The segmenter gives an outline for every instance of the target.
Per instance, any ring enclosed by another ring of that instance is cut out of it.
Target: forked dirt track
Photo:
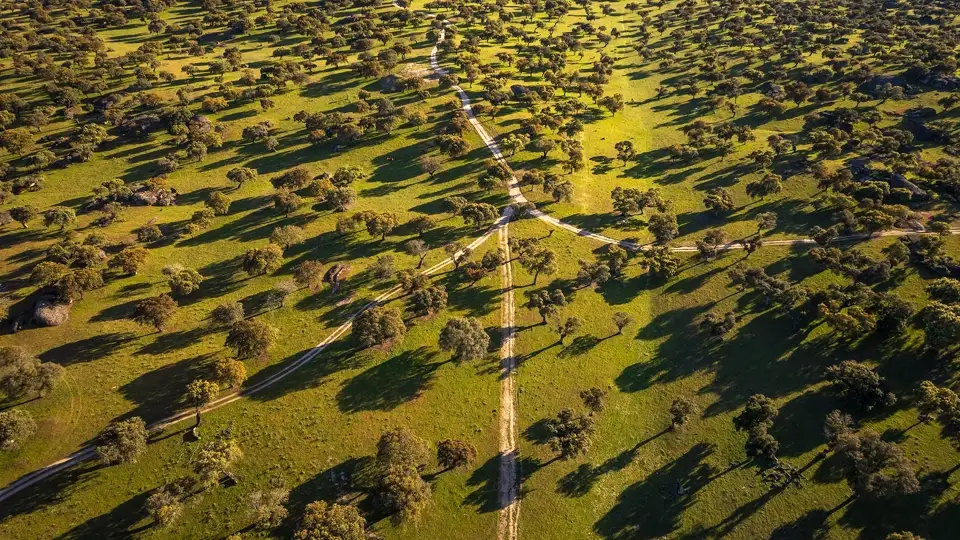
[[[401,291],[400,286],[396,286],[378,296],[352,315],[321,342],[276,373],[256,384],[225,395],[214,401],[202,409],[203,413],[215,410],[270,387],[284,379],[314,359],[333,342],[343,335],[351,328],[353,319],[362,312],[391,298]],[[0,503],[29,487],[59,472],[95,456],[95,449],[91,446],[86,446],[69,456],[28,474],[11,483],[0,491]],[[481,236],[467,246],[471,251],[475,250],[494,234],[509,222],[513,212],[508,208],[500,218]],[[194,413],[188,410],[174,415],[149,426],[150,429],[164,429],[192,418]],[[452,259],[446,259],[424,271],[424,275],[432,275],[452,264]]]
[[[498,540],[514,540],[518,539],[519,499],[519,482],[516,414],[515,353],[514,317],[515,313],[512,272],[509,262],[501,267],[502,307],[501,381],[499,426],[500,442]],[[313,360],[333,342],[348,332],[355,317],[365,310],[388,300],[400,292],[400,287],[395,287],[378,296],[351,316],[321,342],[276,373],[256,384],[221,397],[203,408],[201,412],[209,412],[271,387]],[[87,446],[64,458],[24,476],[0,490],[0,503],[56,473],[95,457],[94,447]],[[531,215],[552,226],[607,244],[616,244],[631,250],[642,250],[647,247],[632,242],[618,240],[571,225],[535,209]],[[454,86],[472,126],[497,161],[509,167],[493,137],[488,134],[473,113],[469,97],[461,87]],[[473,252],[497,231],[499,247],[506,252],[509,260],[508,226],[514,210],[507,206],[499,218],[487,231],[467,247]],[[893,230],[871,235],[857,234],[839,237],[835,242],[864,240],[875,237],[900,236],[926,233],[910,230]],[[183,411],[150,426],[150,428],[164,429],[192,418],[193,411]],[[811,238],[764,241],[764,246],[789,246],[815,243]],[[515,203],[527,202],[514,175],[508,187],[511,200]],[[438,47],[434,46],[430,56],[430,65],[437,77],[446,73],[437,61]],[[452,259],[446,259],[424,271],[424,275],[431,275],[452,264]],[[697,252],[695,246],[677,246],[670,249],[675,252]],[[734,250],[744,248],[740,243],[730,243],[719,249]],[[444,39],[445,32],[441,31],[438,42]],[[960,234],[960,230],[951,230],[949,234]]]

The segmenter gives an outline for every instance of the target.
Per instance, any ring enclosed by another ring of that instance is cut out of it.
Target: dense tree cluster
[[[377,504],[386,512],[400,521],[414,520],[422,513],[432,494],[429,485],[421,478],[421,472],[428,464],[430,455],[427,443],[412,432],[403,428],[395,428],[382,434],[377,446],[376,460],[377,478]]]

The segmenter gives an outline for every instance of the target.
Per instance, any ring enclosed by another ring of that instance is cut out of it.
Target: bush
[[[211,318],[217,325],[224,326],[229,326],[243,319],[245,314],[243,306],[238,302],[227,302],[219,305],[212,310],[211,314]]]
[[[233,387],[239,387],[247,378],[247,373],[245,365],[240,361],[227,358],[220,358],[214,365],[214,377],[220,386],[228,388]]]
[[[135,230],[134,233],[136,234],[138,241],[146,243],[157,241],[163,238],[163,234],[157,225],[146,225]]]
[[[390,307],[376,306],[362,312],[354,321],[352,329],[352,335],[362,346],[367,347],[386,343],[394,339],[402,339],[406,330],[400,311],[396,308]]]
[[[324,501],[317,501],[307,505],[301,524],[294,534],[295,540],[364,540],[368,538],[366,531],[366,522],[356,507],[349,505],[331,504]]]
[[[218,191],[211,194],[205,204],[217,215],[225,215],[229,213],[229,209],[231,202],[230,198]]]
[[[100,434],[97,441],[96,450],[99,459],[103,464],[135,463],[139,457],[146,450],[147,442],[147,431],[144,421],[139,417],[134,417],[127,420],[111,424]]]
[[[21,449],[26,442],[33,436],[36,430],[36,424],[31,415],[28,411],[20,409],[11,409],[0,412],[0,450],[5,451],[15,451]]]
[[[226,345],[234,349],[238,358],[258,358],[264,356],[272,345],[277,333],[276,329],[257,319],[244,319],[233,324],[226,338]]]

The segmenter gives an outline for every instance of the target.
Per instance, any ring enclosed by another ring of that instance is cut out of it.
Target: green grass
[[[624,280],[575,291],[561,315],[584,319],[583,332],[563,345],[533,310],[517,309],[522,489],[521,534],[527,538],[805,537],[822,528],[830,538],[876,538],[901,528],[944,539],[960,515],[948,476],[958,457],[933,425],[917,425],[911,395],[923,377],[951,383],[953,363],[934,363],[919,353],[923,335],[913,328],[903,342],[868,339],[839,347],[824,324],[800,330],[731,287],[724,271],[744,254],[734,251],[710,263],[687,257],[681,274],[667,281],[652,279],[632,264]],[[437,91],[422,103],[412,94],[390,94],[395,103],[429,113],[429,125],[370,136],[343,151],[309,145],[303,126],[291,119],[299,110],[352,112],[360,88],[379,93],[378,84],[323,65],[304,87],[288,86],[266,113],[253,102],[209,115],[225,127],[224,146],[199,163],[186,163],[168,179],[180,195],[177,207],[129,207],[122,221],[101,230],[93,227],[94,214],[81,214],[75,231],[101,231],[117,243],[148,222],[173,225],[189,219],[212,191],[222,190],[233,199],[232,211],[195,236],[154,243],[146,267],[135,277],[114,277],[73,306],[68,324],[0,336],[0,345],[18,345],[68,368],[64,382],[51,396],[22,404],[39,422],[38,434],[22,451],[0,455],[0,486],[88,444],[111,421],[136,415],[153,422],[184,408],[181,393],[224,351],[224,332],[209,328],[205,317],[220,302],[237,301],[280,331],[281,338],[265,360],[245,362],[252,386],[301,356],[390,284],[373,282],[364,271],[378,255],[393,254],[402,269],[417,262],[402,247],[413,235],[401,228],[382,242],[361,231],[342,239],[333,232],[338,215],[311,201],[288,218],[270,208],[271,177],[300,164],[315,174],[359,164],[370,176],[354,186],[361,198],[351,211],[396,211],[402,222],[421,213],[436,216],[439,226],[424,236],[433,248],[424,267],[443,260],[442,244],[469,241],[482,233],[443,213],[443,199],[457,194],[503,206],[507,194],[479,192],[475,183],[490,155],[472,131],[464,133],[473,150],[429,178],[414,165],[446,118],[452,93]],[[229,425],[246,455],[236,468],[240,484],[191,499],[182,518],[168,530],[153,529],[141,510],[150,491],[188,472],[199,445],[184,443],[181,424],[168,429],[137,464],[103,468],[89,462],[57,475],[15,497],[0,514],[0,537],[61,538],[113,537],[125,532],[146,538],[220,538],[247,528],[246,497],[279,477],[291,491],[290,517],[276,533],[286,538],[307,503],[321,498],[353,501],[376,519],[362,493],[346,486],[386,429],[404,425],[431,442],[457,437],[477,445],[478,462],[466,470],[428,474],[435,496],[420,522],[399,526],[380,518],[373,529],[385,538],[490,538],[496,534],[499,365],[495,352],[480,362],[458,365],[437,349],[437,335],[450,316],[478,316],[495,340],[499,333],[500,281],[496,273],[469,287],[447,271],[432,278],[450,291],[450,309],[432,318],[414,320],[403,344],[357,352],[345,338],[277,385],[205,416],[204,438]],[[620,224],[610,213],[609,193],[614,186],[659,187],[675,205],[683,244],[722,224],[734,238],[754,232],[753,216],[774,209],[781,219],[771,236],[799,236],[830,218],[806,205],[817,187],[807,175],[792,176],[780,196],[753,203],[743,187],[759,173],[743,159],[772,132],[798,132],[812,105],[789,111],[782,120],[763,122],[748,112],[758,94],[742,95],[740,118],[756,126],[758,139],[722,161],[715,157],[682,166],[663,161],[660,149],[685,140],[679,128],[699,114],[686,95],[651,100],[657,86],[684,73],[647,66],[629,47],[638,19],[631,14],[600,18],[592,23],[625,30],[605,51],[619,58],[606,94],[622,93],[630,104],[614,117],[589,105],[583,141],[588,167],[568,177],[577,187],[572,203],[554,203],[538,192],[526,195],[552,215],[616,238],[648,238],[642,217]],[[822,368],[848,357],[872,363],[901,398],[897,405],[857,419],[900,444],[919,467],[922,493],[887,503],[856,502],[837,508],[850,494],[834,458],[813,460],[823,447],[822,418],[831,409],[848,406],[823,385]],[[95,186],[112,177],[139,182],[153,176],[152,162],[174,150],[160,132],[147,140],[104,147],[90,162],[44,172],[48,183],[42,191],[20,195],[11,205],[83,207]],[[782,444],[780,458],[806,470],[806,487],[777,493],[762,488],[756,464],[742,465],[744,435],[733,431],[731,419],[752,393],[774,397],[782,411],[772,431]],[[581,409],[579,391],[595,386],[609,391],[588,456],[556,462],[542,441],[541,421],[567,406]],[[61,233],[33,223],[29,230],[10,225],[0,232],[0,273],[5,300],[23,309],[35,291],[26,278]],[[527,220],[511,224],[512,236],[536,236],[560,255],[561,271],[536,283],[515,263],[518,307],[534,289],[572,286],[578,259],[593,260],[601,246]],[[156,334],[126,320],[136,301],[168,290],[160,270],[172,262],[195,268],[207,278],[198,293],[184,299],[170,330]],[[280,310],[258,310],[265,294],[306,258],[351,265],[351,281],[338,293],[297,291]],[[304,226],[309,241],[287,251],[283,268],[274,275],[248,278],[237,262],[246,250],[265,245],[275,226]],[[842,279],[817,270],[800,249],[765,247],[744,262],[817,289]],[[171,102],[183,84],[193,84],[195,104],[218,88],[207,73],[188,81],[179,70],[186,64],[208,64],[222,52],[199,59],[172,52],[161,55],[161,68],[181,77],[151,90]],[[693,325],[705,313],[740,313],[738,326],[722,344],[707,346]],[[271,28],[223,42],[239,48],[251,68],[272,60]],[[132,20],[126,27],[101,32],[113,56],[131,52],[148,38],[145,24]],[[922,306],[925,275],[910,267],[880,286]],[[701,203],[705,190],[721,185],[730,188],[739,207],[723,221],[707,216]],[[679,394],[694,399],[703,413],[681,432],[666,432],[669,404]],[[273,122],[282,145],[276,153],[239,139],[243,127],[267,119]],[[35,79],[16,78],[8,60],[0,63],[6,89],[36,100],[45,97]],[[405,63],[426,68],[431,47],[422,26],[403,30],[415,49]],[[528,112],[509,108],[494,121],[481,119],[492,135],[511,133]],[[530,151],[508,158],[516,169],[558,167],[559,149],[546,162]],[[233,190],[224,173],[237,165],[257,168],[261,179]],[[202,14],[198,6],[185,3],[161,14],[167,22],[183,23]],[[614,143],[631,139],[642,158],[625,166],[614,158]],[[587,73],[601,51],[592,41],[582,60],[570,54],[568,68]],[[637,321],[618,337],[610,317],[625,310]],[[483,41],[480,57],[495,64],[494,53],[514,48]],[[885,106],[887,112],[935,102],[935,95]],[[557,27],[556,36],[585,18],[577,7]],[[62,121],[45,128],[43,135],[67,135],[74,127]],[[861,246],[872,254],[891,241],[885,238]],[[519,76],[510,82],[540,83],[538,74]],[[290,33],[278,45],[291,46],[305,39]],[[933,203],[920,209],[934,214],[952,209]],[[703,115],[710,123],[728,119],[722,113]],[[452,54],[443,55],[444,66],[456,70]],[[462,83],[473,98],[481,87]],[[244,537],[267,537],[268,533],[245,531]],[[476,255],[495,248],[491,239]]]
[[[957,492],[943,473],[956,465],[957,452],[939,437],[938,428],[917,423],[910,397],[933,364],[917,352],[923,337],[912,331],[904,344],[869,338],[847,349],[836,345],[826,325],[796,333],[791,322],[757,306],[752,295],[732,288],[724,270],[742,258],[741,252],[732,252],[709,264],[690,257],[679,275],[662,284],[633,267],[621,282],[575,291],[572,302],[561,310],[561,318],[575,315],[584,320],[583,333],[561,347],[551,326],[541,326],[538,313],[523,308],[517,316],[520,394],[519,403],[523,484],[521,535],[549,529],[555,538],[638,538],[719,536],[732,538],[807,537],[822,526],[830,538],[882,537],[889,532],[906,529],[936,538],[948,537],[957,509],[952,500]],[[858,422],[899,443],[918,467],[924,488],[920,494],[882,503],[859,500],[831,514],[850,494],[836,459],[815,460],[824,445],[821,420],[834,407],[853,412]],[[804,488],[775,493],[760,483],[757,463],[730,467],[744,461],[744,435],[734,431],[731,419],[754,392],[774,398],[781,410],[772,432],[782,445],[779,457],[799,468],[808,466]],[[597,415],[594,444],[587,457],[553,462],[539,423],[567,406],[584,412],[578,392],[596,386],[608,391],[606,409]],[[844,359],[856,359],[874,364],[902,400],[894,408],[863,415],[823,385],[823,368]],[[838,278],[817,270],[802,252],[784,248],[765,248],[743,262],[819,290]],[[561,232],[541,241],[556,250],[563,262],[556,281],[523,288],[521,293],[555,286],[570,287],[576,259],[592,259],[595,246]],[[736,310],[741,320],[721,345],[708,346],[694,325],[703,314]],[[702,413],[680,432],[668,432],[670,402],[680,394],[696,401]],[[926,303],[922,275],[908,268],[900,282],[884,284],[915,305]],[[617,337],[610,318],[615,311],[627,311],[639,321]],[[524,220],[511,228],[514,236],[545,236],[544,225]],[[516,268],[517,284],[527,287],[532,279]],[[867,244],[864,250],[875,253],[886,241]]]
[[[623,222],[612,210],[610,194],[615,187],[661,190],[665,199],[671,201],[680,226],[680,241],[691,243],[710,228],[723,228],[735,239],[755,232],[754,217],[761,212],[776,211],[780,222],[769,234],[773,237],[804,237],[814,225],[826,226],[836,221],[830,210],[818,211],[809,203],[819,192],[815,178],[792,170],[792,164],[802,157],[817,158],[809,143],[801,139],[797,153],[781,155],[770,170],[784,177],[783,192],[759,201],[746,195],[746,184],[760,178],[765,173],[746,156],[756,149],[768,150],[767,137],[773,134],[800,135],[806,115],[842,107],[854,108],[854,101],[840,99],[821,106],[808,102],[796,108],[791,101],[782,117],[768,118],[754,107],[761,97],[762,85],[745,84],[736,117],[724,110],[710,111],[705,92],[695,98],[673,91],[656,100],[657,88],[699,73],[694,67],[701,55],[688,44],[666,70],[659,66],[660,60],[644,61],[633,49],[641,23],[638,16],[626,10],[625,3],[613,2],[618,15],[604,16],[598,12],[593,27],[619,28],[623,35],[604,48],[588,34],[581,34],[585,55],[567,53],[565,72],[588,77],[603,53],[617,60],[604,95],[621,94],[626,102],[624,110],[613,115],[584,95],[585,112],[580,116],[586,128],[578,137],[583,144],[587,167],[568,175],[559,166],[566,155],[557,147],[545,161],[538,152],[522,151],[507,159],[516,170],[553,170],[575,185],[573,201],[556,203],[547,195],[532,189],[526,196],[552,215],[579,226],[619,239],[630,238],[653,239],[646,229],[646,216],[635,216]],[[672,162],[665,151],[669,146],[688,142],[682,128],[699,119],[711,124],[726,122],[752,126],[757,141],[737,145],[725,159],[708,149],[693,163]],[[497,52],[517,53],[517,40],[511,39],[502,45],[484,41],[479,57],[507,73],[509,84],[548,85],[541,72],[521,73],[495,58]],[[910,99],[880,105],[876,100],[861,105],[861,110],[875,109],[885,114],[878,127],[899,127],[899,120],[886,115],[921,106],[934,107],[942,93],[926,92]],[[524,108],[507,105],[495,120],[482,119],[489,132],[503,137],[519,128],[519,121],[531,116]],[[720,187],[730,190],[736,208],[722,217],[713,216],[702,203],[709,190]],[[557,36],[588,20],[579,7],[560,20],[552,35]],[[956,212],[956,208],[946,200],[911,205],[926,215]],[[613,146],[621,140],[632,141],[638,157],[624,165]],[[675,23],[662,36],[654,30],[648,48],[654,50],[672,43],[671,32],[684,29]],[[725,72],[732,73],[746,65],[737,50],[724,50],[731,62]],[[941,148],[921,146],[923,159],[934,161],[943,156]],[[845,167],[852,154],[826,159],[832,170]],[[482,102],[482,87],[464,83],[473,100]],[[803,58],[813,68],[822,65],[826,59],[816,55]],[[540,14],[533,21],[555,25]],[[543,135],[557,139],[560,135],[548,129]],[[531,24],[522,25],[528,32],[537,32]],[[522,23],[522,16],[515,9],[516,23]],[[576,98],[577,91],[569,91],[566,96]],[[876,65],[878,73],[890,66]],[[754,59],[750,67],[757,67],[762,63]],[[676,3],[668,3],[664,9],[673,9]],[[954,115],[941,110],[945,118]],[[795,72],[804,75],[807,67]],[[712,26],[710,32],[723,32]]]
[[[224,352],[224,332],[208,328],[207,313],[222,301],[241,301],[250,312],[280,330],[280,338],[266,360],[247,362],[250,386],[300,356],[388,285],[371,281],[364,271],[379,254],[394,254],[399,268],[413,267],[417,259],[405,254],[402,244],[412,236],[401,228],[382,243],[362,231],[340,239],[333,231],[338,215],[309,200],[300,211],[286,218],[271,208],[269,177],[300,164],[315,174],[347,165],[361,165],[369,177],[353,186],[361,197],[352,211],[395,211],[403,222],[418,214],[436,215],[438,226],[423,237],[434,248],[424,267],[443,260],[442,244],[457,240],[467,243],[482,232],[441,214],[443,198],[458,194],[502,205],[505,196],[476,193],[475,174],[484,151],[476,135],[466,135],[475,150],[463,159],[449,160],[432,179],[419,171],[413,160],[430,151],[429,136],[444,115],[441,105],[450,99],[441,91],[422,103],[409,95],[390,95],[397,104],[427,111],[431,121],[420,129],[398,128],[391,136],[375,135],[342,152],[309,145],[302,127],[290,118],[298,111],[350,110],[360,87],[379,88],[341,69],[320,68],[303,88],[291,87],[273,98],[277,106],[264,114],[255,102],[210,115],[226,127],[225,144],[200,163],[185,163],[168,181],[181,194],[177,207],[129,207],[121,221],[101,230],[91,226],[95,214],[82,214],[75,229],[83,234],[99,230],[117,242],[145,223],[171,224],[187,220],[212,191],[223,190],[233,201],[232,211],[195,236],[151,245],[148,263],[136,277],[116,277],[72,306],[70,322],[55,328],[34,328],[0,338],[0,345],[16,344],[68,368],[62,387],[47,398],[22,405],[39,420],[38,434],[22,451],[0,456],[0,483],[4,484],[66,455],[92,440],[111,420],[137,415],[154,422],[185,407],[179,401],[187,383],[206,372],[209,363]],[[330,470],[348,468],[349,460],[370,456],[381,431],[403,424],[433,443],[449,437],[467,439],[478,447],[480,460],[475,470],[445,473],[434,481],[434,505],[419,525],[396,529],[385,520],[376,526],[387,538],[445,529],[449,516],[458,516],[461,539],[492,535],[495,518],[490,511],[496,474],[489,468],[496,451],[496,358],[481,364],[453,366],[436,346],[436,337],[449,315],[480,316],[488,327],[498,326],[498,277],[492,276],[471,289],[450,281],[450,310],[430,320],[416,320],[404,345],[391,350],[358,352],[340,342],[291,377],[263,393],[210,414],[208,435],[218,426],[232,425],[246,456],[237,469],[243,480],[239,488],[218,491],[190,504],[184,519],[170,531],[146,531],[146,535],[183,538],[233,532],[246,526],[245,497],[277,475],[293,490],[291,524],[307,502],[336,493]],[[107,535],[145,525],[140,509],[149,491],[186,472],[197,445],[184,445],[175,425],[170,437],[151,445],[146,457],[136,465],[93,470],[84,465],[19,496],[0,526],[0,537],[29,529],[35,537]],[[20,195],[12,204],[65,205],[80,209],[98,183],[114,177],[137,182],[152,175],[150,162],[172,151],[163,133],[148,140],[99,151],[91,162],[44,172],[48,185],[40,192]],[[34,289],[27,281],[29,270],[62,235],[33,223],[30,229],[6,228],[0,253],[8,300],[23,307]],[[126,320],[137,300],[168,291],[160,269],[173,262],[197,269],[207,278],[199,292],[184,299],[170,329],[157,334]],[[299,291],[280,310],[258,311],[265,292],[290,275],[298,260],[349,263],[353,278],[339,293]],[[273,228],[288,224],[304,226],[309,241],[287,250],[284,267],[274,275],[249,278],[239,269],[239,257],[249,248],[265,245]],[[282,146],[275,154],[240,140],[242,127],[267,119],[274,121]],[[269,58],[273,47],[265,47],[266,31],[238,39],[245,63],[255,66]],[[115,54],[132,50],[130,37],[145,35],[145,26],[135,24],[107,35]],[[257,168],[261,178],[235,190],[224,177],[227,169],[239,165]],[[416,47],[406,62],[425,66],[431,45],[423,40],[423,27],[407,30]],[[168,53],[161,68],[177,72],[180,65],[199,61]],[[211,80],[199,77],[194,100],[216,89]],[[171,100],[182,78],[169,85],[159,85],[154,91]],[[166,15],[174,21],[197,14],[195,9],[175,9]],[[45,134],[68,132],[68,124],[45,127]]]

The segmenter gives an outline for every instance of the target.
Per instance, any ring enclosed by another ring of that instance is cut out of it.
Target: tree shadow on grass
[[[7,261],[14,264],[25,264],[39,258],[45,256],[47,250],[46,246],[41,246],[43,247],[30,248],[14,253],[7,257]]]
[[[201,204],[207,200],[214,191],[221,191],[214,187],[204,187],[185,193],[179,194],[177,198],[177,204],[186,206],[191,205]]]
[[[291,489],[288,503],[289,518],[284,521],[276,532],[283,538],[291,538],[298,525],[307,505],[316,501],[323,500],[331,502],[338,501],[342,504],[347,503],[357,503],[357,499],[368,493],[375,485],[371,474],[374,460],[371,456],[357,458],[351,458],[330,467],[303,483]],[[362,503],[361,507],[368,506]]]
[[[791,335],[791,324],[782,317],[774,317],[772,313],[767,313],[753,319],[739,329],[734,337],[724,341],[710,353],[715,363],[715,378],[702,392],[717,394],[719,398],[704,411],[705,416],[711,416],[732,410],[740,406],[751,395],[759,393],[775,399],[803,389],[822,380],[826,367],[836,362],[832,340],[822,337],[804,342],[801,335]]]
[[[944,528],[945,523],[930,519],[944,494],[951,488],[948,471],[935,471],[918,478],[921,486],[919,493],[882,498],[862,496],[852,500],[838,521],[840,525],[861,531],[859,536],[864,539],[883,538],[892,533],[903,531],[909,531],[927,538],[951,538],[956,536],[956,521],[949,527]]]
[[[771,489],[767,489],[758,497],[740,506],[732,513],[717,524],[707,529],[719,538],[728,538],[738,526],[759,512],[768,503],[786,490],[789,486],[776,486]]]
[[[37,227],[29,228],[23,228],[18,225],[14,224],[15,228],[0,235],[0,249],[10,249],[16,246],[22,246],[50,239],[54,239],[59,233],[59,231],[43,229]]]
[[[637,297],[641,292],[651,290],[659,286],[661,283],[659,279],[650,275],[648,272],[643,272],[633,277],[613,280],[609,280],[597,287],[597,291],[603,296],[605,302],[612,306],[624,305],[629,303]]]
[[[713,453],[713,446],[700,442],[682,456],[651,474],[643,480],[632,485],[620,494],[615,505],[594,524],[594,531],[600,536],[610,539],[652,539],[670,535],[678,529],[683,512],[695,502],[699,490],[706,486],[713,474],[713,468],[704,461]]]
[[[226,240],[236,240],[246,242],[265,239],[269,237],[275,227],[288,224],[299,225],[307,218],[306,214],[293,215],[288,218],[271,207],[263,207],[250,212],[240,217],[216,227],[179,241],[178,246],[198,246],[209,243]]]
[[[235,278],[241,267],[241,256],[215,262],[198,269],[204,279],[199,289],[186,296],[178,296],[176,299],[179,305],[186,306],[208,299],[217,298],[230,293],[242,287],[245,280]]]
[[[929,534],[924,534],[924,531],[918,531],[927,538],[950,538],[956,534],[956,529],[957,523],[960,523],[960,500],[954,498],[939,505],[934,512],[928,517],[928,526]]]
[[[478,512],[483,513],[493,512],[500,509],[499,492],[498,488],[500,455],[498,454],[490,458],[473,472],[466,482],[469,487],[476,488],[465,497],[463,504],[476,507]]]
[[[118,298],[125,298],[137,294],[146,290],[152,288],[153,284],[146,282],[133,282],[125,285],[119,288],[114,296]]]
[[[148,521],[143,525],[134,529],[130,529],[146,518],[144,510],[147,499],[151,495],[151,491],[145,491],[125,501],[106,513],[88,520],[57,537],[62,540],[75,539],[108,538],[122,538],[131,537],[151,527],[152,523]]]
[[[706,282],[711,278],[727,269],[728,267],[733,265],[735,260],[729,256],[728,266],[716,266],[704,272],[700,272],[684,278],[672,281],[664,290],[665,293],[676,294],[692,294],[701,289]],[[726,254],[722,253],[720,257],[723,258]]]
[[[341,411],[350,413],[375,410],[390,411],[402,404],[415,399],[428,389],[436,371],[444,362],[431,362],[438,354],[423,345],[415,350],[403,352],[383,362],[372,367],[345,382],[337,396],[338,406]]]
[[[669,311],[658,315],[646,325],[637,330],[636,338],[642,340],[655,340],[666,338],[657,348],[656,359],[630,365],[614,381],[623,392],[641,391],[655,382],[671,382],[689,375],[712,364],[710,356],[704,353],[698,345],[702,340],[693,329],[694,322],[707,309],[703,306],[695,306]]]
[[[104,322],[124,320],[130,318],[134,311],[136,306],[143,298],[139,298],[110,306],[103,309],[95,315],[90,318],[88,322]]]
[[[64,366],[95,361],[110,355],[115,354],[130,343],[137,336],[129,332],[116,332],[94,336],[51,348],[38,355],[43,362],[54,362]]]
[[[577,356],[581,356],[589,352],[600,343],[612,336],[601,338],[591,335],[582,335],[576,337],[570,344],[557,353],[558,358],[568,358]]]
[[[57,473],[31,486],[0,505],[0,520],[4,520],[14,516],[29,514],[49,506],[58,504],[64,501],[76,492],[103,466],[97,462],[91,461],[84,461]]]
[[[273,292],[271,289],[254,293],[239,300],[245,314],[250,317],[276,309],[280,307],[274,300]]]
[[[364,359],[347,339],[342,338],[333,342],[321,352],[299,368],[295,374],[290,375],[262,390],[250,395],[251,399],[262,401],[269,401],[297,391],[317,387],[326,382],[327,377],[342,370],[359,368]],[[260,370],[245,382],[244,387],[247,388],[258,385],[300,359],[312,349],[305,349],[290,356],[284,360]]]
[[[770,536],[770,540],[790,540],[813,539],[827,538],[827,529],[826,522],[830,514],[827,510],[821,509],[813,509],[793,521],[782,525],[772,531]]]
[[[586,463],[582,464],[576,469],[565,475],[558,481],[557,492],[567,497],[576,498],[584,496],[590,492],[601,477],[607,474],[623,470],[633,462],[642,446],[638,444],[628,449],[596,466]]]
[[[144,354],[157,355],[169,353],[185,349],[200,341],[205,337],[215,331],[214,328],[204,325],[200,325],[187,330],[183,330],[163,333],[155,333],[155,338],[137,351],[138,354]]]
[[[551,437],[551,436],[547,428],[549,418],[543,418],[533,423],[524,430],[522,434],[526,440],[537,445],[543,445],[547,444]]]
[[[488,314],[492,311],[492,306],[502,291],[498,288],[493,288],[486,286],[472,286],[468,287],[452,288],[447,286],[448,298],[448,305],[450,309],[455,309],[458,311],[466,311],[465,316],[472,317],[481,317]]]
[[[329,287],[323,290],[331,292],[315,295],[322,299],[326,297],[328,305],[337,299],[333,306],[317,315],[319,320],[331,325],[340,325],[344,323],[353,315],[358,313],[375,299],[371,296],[354,296],[351,289],[342,287],[335,295]],[[306,298],[296,303],[296,308],[302,310],[308,308],[314,302],[307,302]],[[384,300],[383,305],[403,297],[404,293],[399,291],[388,299]]]
[[[139,416],[148,424],[164,418],[181,408],[180,402],[190,382],[207,374],[214,353],[209,353],[178,361],[143,374],[120,387],[119,391],[122,396],[135,404],[134,408],[117,418],[119,420]]]

